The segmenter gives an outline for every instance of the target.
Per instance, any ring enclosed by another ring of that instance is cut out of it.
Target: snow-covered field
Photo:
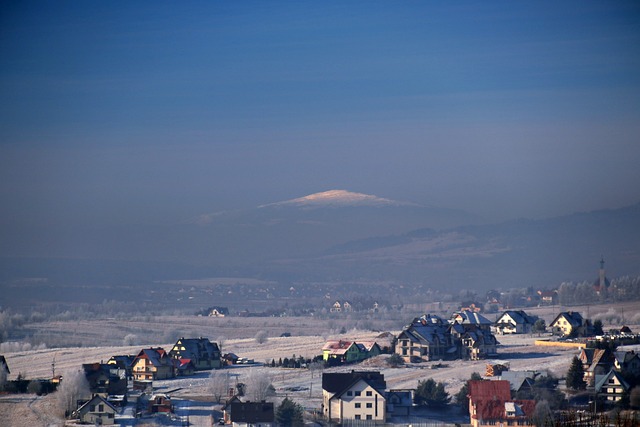
[[[275,358],[297,356],[311,357],[319,354],[325,338],[318,336],[273,338],[262,344],[257,344],[254,339],[229,340],[225,345],[225,350],[256,360],[256,365],[239,365],[225,368],[232,381],[248,383],[250,375],[260,372],[269,376],[276,390],[276,400],[289,396],[308,408],[319,408],[321,401],[321,372],[304,369],[287,369],[262,366],[262,362]],[[421,363],[398,368],[390,368],[385,364],[386,354],[356,365],[326,369],[331,372],[352,370],[379,370],[384,373],[388,389],[416,388],[418,381],[430,378],[444,382],[449,392],[454,395],[474,371],[484,375],[487,361],[453,361],[445,362],[446,367],[432,368],[435,363]],[[78,369],[81,364],[108,359],[111,355],[135,353],[141,347],[101,347],[54,349],[6,354],[13,375],[22,372],[29,378],[47,377],[51,375],[51,364],[54,357],[56,362],[56,373],[63,373],[69,369]],[[565,373],[576,350],[568,348],[538,347],[534,345],[536,337],[526,336],[500,336],[500,360],[509,362],[512,370],[536,369],[547,370],[559,376]],[[180,389],[172,394],[181,403],[180,407],[183,415],[194,413],[189,418],[192,425],[205,425],[210,422],[209,411],[213,407],[213,403],[196,403],[196,401],[212,400],[206,388],[209,381],[209,372],[197,372],[194,376],[155,382],[154,386],[161,392]],[[0,419],[13,420],[11,425],[61,425],[62,421],[54,417],[55,394],[39,398],[30,395],[14,396],[0,396]],[[364,340],[374,338],[376,333],[356,333],[348,338]],[[163,346],[168,349],[170,343]]]
[[[232,352],[255,361],[256,365],[239,365],[224,368],[232,381],[248,383],[251,375],[262,372],[269,377],[276,390],[276,403],[285,396],[293,399],[307,408],[319,408],[321,401],[321,371],[298,369],[273,368],[262,365],[269,360],[302,355],[307,359],[319,354],[328,335],[273,337],[259,345],[254,338],[224,339],[223,352]],[[81,364],[108,360],[114,354],[135,354],[142,348],[151,345],[62,348],[4,353],[11,371],[10,379],[15,379],[20,372],[28,379],[39,378],[50,378],[52,374],[52,364],[55,359],[55,374],[62,374],[71,369],[79,369]],[[380,370],[385,376],[388,389],[415,388],[419,381],[430,378],[446,384],[447,391],[453,396],[474,371],[484,375],[487,361],[446,361],[441,368],[435,363],[414,364],[397,368],[389,368],[385,362],[388,355],[382,355],[357,365],[329,368],[327,372],[358,370]],[[509,362],[511,370],[529,370],[548,371],[557,376],[564,376],[572,358],[579,351],[575,348],[545,347],[535,346],[536,336],[520,335],[516,336],[499,336],[498,359],[502,362]],[[208,392],[209,372],[197,372],[194,376],[155,382],[154,385],[160,392],[181,389],[171,394],[178,404],[179,416],[188,416],[191,425],[210,425],[212,409],[219,409],[219,405],[214,405]],[[62,426],[64,421],[56,417],[55,394],[38,397],[31,395],[0,395],[0,426]],[[376,337],[379,333],[352,330],[339,337],[343,339],[370,340]],[[558,307],[527,310],[544,318],[548,324],[562,308]],[[573,307],[578,311],[604,314],[622,307],[616,306]],[[640,308],[632,302],[623,306],[625,316],[637,318]],[[252,331],[244,331],[244,336],[253,336],[256,330],[260,330],[260,319],[253,319]],[[151,344],[169,349],[173,343],[159,343]],[[133,420],[128,419],[121,425],[133,425]],[[640,329],[638,325],[630,324],[634,331]],[[616,326],[605,323],[605,329]]]

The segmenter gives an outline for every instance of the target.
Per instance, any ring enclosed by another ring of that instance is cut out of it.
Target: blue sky
[[[4,2],[0,8],[0,220],[3,234],[16,227],[159,223],[179,222],[205,212],[254,206],[336,188],[426,204],[463,209],[497,220],[515,217],[542,217],[640,202],[640,5],[636,2],[427,2],[423,1],[289,2],[83,2]]]

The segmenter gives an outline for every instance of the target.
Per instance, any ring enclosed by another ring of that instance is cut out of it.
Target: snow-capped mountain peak
[[[306,196],[285,201],[258,206],[261,208],[272,206],[287,206],[310,207],[339,207],[362,206],[394,206],[409,205],[409,203],[392,200],[371,195],[343,190],[331,190],[312,194]]]

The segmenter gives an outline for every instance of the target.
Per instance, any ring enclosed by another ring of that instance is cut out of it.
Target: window
[[[361,403],[355,403],[355,408],[361,408]]]
[[[347,396],[352,396],[353,395],[352,391],[347,391]]]
[[[362,419],[361,418],[361,415],[355,415],[355,419],[358,420]]]
[[[366,408],[371,408],[373,407],[372,403],[366,403]]]
[[[361,391],[355,391],[355,396],[361,396]]]
[[[100,412],[104,412],[104,405],[102,404],[100,404],[98,408],[99,413]]]
[[[366,391],[366,396],[370,397],[371,395],[372,397],[372,391]]]
[[[373,415],[369,414],[367,416],[366,414],[366,419],[368,420],[372,420],[372,416]]]

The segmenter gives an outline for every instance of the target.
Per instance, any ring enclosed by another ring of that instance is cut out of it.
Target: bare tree
[[[259,344],[263,344],[267,342],[268,340],[268,336],[266,331],[262,330],[255,335],[255,342]]]
[[[309,369],[311,372],[311,378],[313,378],[315,372],[319,372],[319,374],[321,374],[324,368],[324,364],[321,362],[317,361],[315,362],[311,362],[309,365]]]
[[[227,396],[230,386],[229,376],[228,372],[213,370],[209,376],[207,384],[207,390],[212,396],[215,402],[219,403],[222,402],[222,399]]]
[[[77,409],[77,404],[78,400],[90,397],[90,393],[89,384],[83,371],[79,369],[66,372],[62,377],[62,381],[56,393],[59,408],[61,413],[66,417]]]
[[[271,397],[275,396],[275,389],[272,384],[272,380],[266,372],[262,372],[255,369],[250,369],[246,383],[247,387],[246,395],[253,401],[258,402],[265,400]]]
[[[217,338],[217,342],[219,349],[222,354],[223,351],[223,347],[227,340],[225,336],[222,335]]]
[[[123,345],[128,346],[132,346],[137,344],[138,342],[138,336],[134,334],[128,334],[124,337],[123,341]]]

